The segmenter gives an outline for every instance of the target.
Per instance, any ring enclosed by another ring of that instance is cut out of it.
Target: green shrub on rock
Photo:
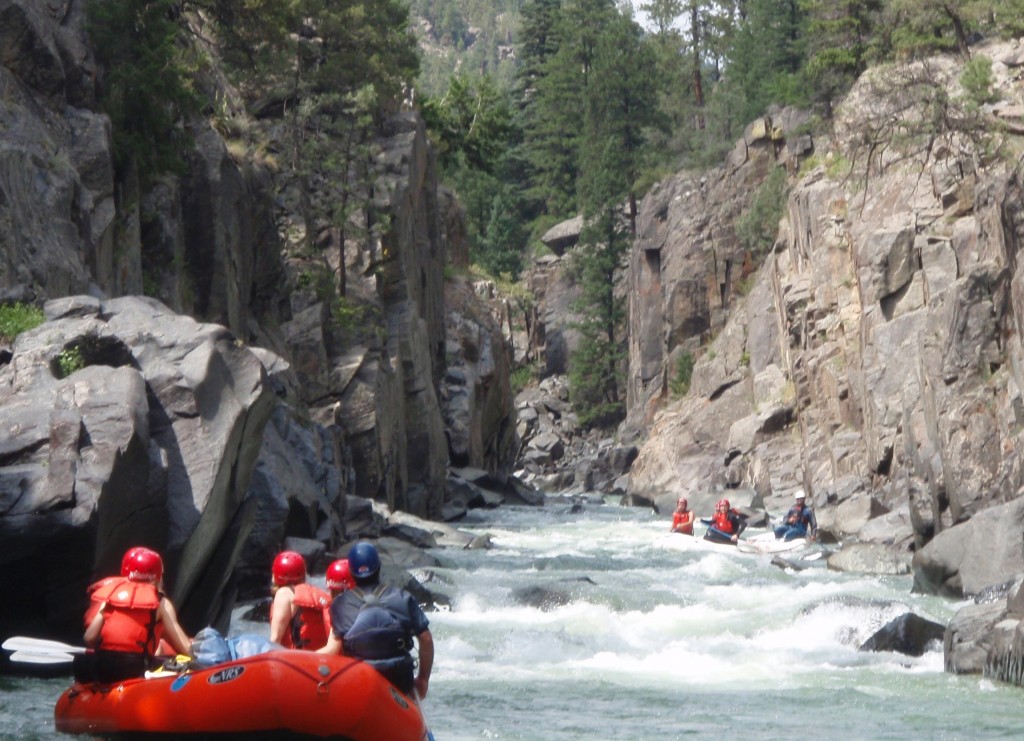
[[[19,334],[42,324],[45,319],[42,309],[34,306],[21,303],[0,306],[0,340],[13,340]]]

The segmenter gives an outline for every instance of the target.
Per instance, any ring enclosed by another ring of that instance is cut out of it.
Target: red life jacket
[[[682,512],[675,511],[673,517],[673,524],[672,529],[674,530],[681,525],[684,525],[682,531],[683,534],[693,534],[693,516],[690,511]]]
[[[728,534],[732,534],[734,531],[734,526],[732,521],[729,517],[730,512],[722,512],[716,511],[712,518],[712,525],[715,529]]]
[[[157,613],[162,597],[154,584],[131,581],[124,577],[109,577],[89,587],[91,602],[85,616],[90,623],[103,602],[107,604],[104,610],[104,621],[96,648],[100,650],[155,655],[163,633],[163,627],[157,620]]]
[[[331,599],[328,593],[310,584],[302,583],[293,586],[294,594],[293,605],[297,608],[290,625],[284,636],[282,643],[287,648],[314,650],[321,648],[327,643],[327,631],[324,620],[325,610],[329,607]]]

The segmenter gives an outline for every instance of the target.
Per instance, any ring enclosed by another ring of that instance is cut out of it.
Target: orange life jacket
[[[327,631],[324,620],[325,609],[329,608],[331,600],[329,593],[310,584],[302,583],[293,586],[294,594],[293,605],[298,608],[293,616],[289,630],[285,632],[282,643],[287,648],[314,650],[321,648],[327,643]]]
[[[157,620],[157,613],[162,597],[154,584],[134,582],[124,577],[111,577],[100,581],[90,587],[90,606],[86,613],[87,625],[105,602],[104,621],[97,646],[98,650],[155,655],[163,633],[163,627]]]

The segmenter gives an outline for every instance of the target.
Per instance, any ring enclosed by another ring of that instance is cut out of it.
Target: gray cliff
[[[5,541],[0,582],[0,634],[27,631],[78,640],[88,581],[116,571],[123,548],[144,542],[165,552],[169,588],[187,627],[224,626],[235,600],[266,594],[269,562],[283,544],[304,550],[314,568],[355,538],[381,536],[393,511],[437,519],[447,507],[451,461],[506,483],[518,445],[509,384],[510,356],[502,336],[499,302],[485,300],[467,279],[444,283],[445,262],[467,263],[460,207],[437,185],[433,156],[421,121],[414,112],[397,113],[380,133],[373,207],[385,226],[371,243],[341,243],[337,232],[309,218],[308,200],[327,202],[336,195],[329,182],[299,196],[297,186],[270,163],[244,153],[205,117],[188,123],[193,139],[185,173],[143,185],[133,174],[115,172],[110,123],[95,103],[102,76],[87,42],[83,4],[0,0],[0,303],[44,305],[47,322],[13,340],[0,338],[0,529]],[[271,142],[280,126],[279,111],[250,118],[238,93],[212,73],[199,86]],[[311,242],[321,251],[315,265],[340,264],[353,321],[339,321],[339,305],[309,287]]]

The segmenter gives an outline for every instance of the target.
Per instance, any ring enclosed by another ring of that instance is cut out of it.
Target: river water
[[[985,679],[944,674],[940,645],[919,658],[857,650],[883,624],[908,611],[945,624],[959,604],[911,593],[911,579],[866,577],[829,572],[818,559],[801,571],[775,567],[767,556],[752,556],[667,535],[668,519],[642,510],[593,505],[572,513],[567,505],[541,508],[506,507],[474,514],[459,527],[492,536],[492,550],[437,550],[444,563],[428,586],[451,596],[452,610],[429,614],[438,657],[424,709],[437,741],[466,741],[471,739],[610,740],[830,737],[837,739],[962,739],[1021,738],[1024,690]],[[0,739],[54,739],[51,707],[68,680],[0,680]],[[541,585],[556,597],[540,608],[531,606],[523,592]]]

